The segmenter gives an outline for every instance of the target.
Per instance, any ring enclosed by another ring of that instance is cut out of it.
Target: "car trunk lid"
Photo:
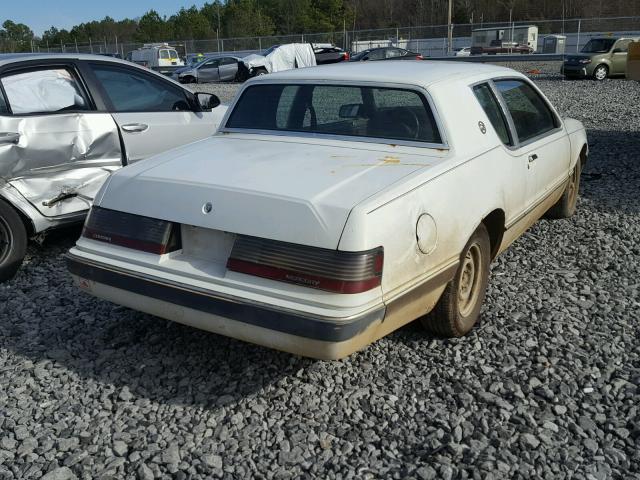
[[[219,135],[126,168],[112,178],[107,193],[98,203],[103,207],[204,228],[325,248],[336,248],[349,213],[355,205],[415,171],[432,165],[442,159],[446,152],[433,149],[406,148],[365,143],[325,141],[316,139],[233,134]]]

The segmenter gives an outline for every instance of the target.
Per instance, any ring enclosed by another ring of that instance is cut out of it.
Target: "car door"
[[[30,61],[19,64],[11,64],[0,73],[1,96],[0,109],[0,184],[5,182],[15,189],[41,214],[47,217],[75,214],[86,210],[104,181],[112,171],[122,166],[122,152],[116,123],[108,113],[98,111],[73,61],[56,60],[42,63]]]
[[[153,73],[134,67],[113,63],[90,62],[88,66],[104,96],[108,108],[119,127],[125,148],[127,163],[139,161],[152,155],[210,136],[216,131],[220,117],[216,111],[199,111],[192,94],[183,88]]]
[[[616,75],[622,75],[626,73],[626,67],[629,44],[631,43],[631,39],[619,39],[615,44],[612,50],[611,59],[612,67],[611,74]]]
[[[219,71],[219,81],[233,81],[236,77],[238,70],[238,60],[232,57],[225,57],[220,60],[218,71]]]
[[[570,164],[570,143],[560,119],[543,97],[530,82],[523,79],[509,79],[494,79],[495,87],[502,101],[513,128],[516,142],[512,150],[514,156],[526,162],[529,176],[525,189],[526,202],[529,209],[541,202],[555,190],[562,185],[567,178]]]
[[[219,71],[220,59],[214,59],[206,62],[201,65],[198,69],[198,80],[200,83],[220,81]]]
[[[485,113],[496,135],[504,146],[494,153],[503,157],[504,171],[499,173],[509,180],[504,185],[505,192],[506,216],[505,220],[507,224],[523,215],[527,207],[525,192],[530,178],[527,159],[513,154],[512,149],[515,145],[515,137],[509,126],[507,116],[490,81],[485,81],[472,87],[475,96]],[[489,125],[485,124],[483,128],[488,129]]]

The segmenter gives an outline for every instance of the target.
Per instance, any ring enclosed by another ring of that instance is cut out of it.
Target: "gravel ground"
[[[97,478],[336,478],[495,479],[499,478],[588,479],[640,479],[640,246],[640,85],[629,81],[564,81],[551,74],[537,82],[564,115],[578,118],[588,126],[591,150],[577,213],[571,220],[540,221],[495,262],[480,326],[464,339],[447,340],[431,337],[412,324],[343,361],[321,362],[295,357],[168,322],[89,297],[73,288],[63,264],[63,254],[72,244],[77,231],[60,233],[41,246],[31,246],[26,266],[13,281],[0,286],[0,478],[90,479]],[[231,86],[207,87],[231,96]]]

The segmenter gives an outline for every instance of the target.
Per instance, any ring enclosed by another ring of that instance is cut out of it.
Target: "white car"
[[[576,207],[581,167],[588,157],[585,130],[578,120],[562,119],[541,92],[522,74],[499,66],[427,61],[397,63],[392,69],[375,62],[293,70],[251,80],[239,92],[216,136],[136,164],[113,175],[97,197],[80,239],[67,257],[68,267],[79,288],[97,297],[202,329],[297,354],[324,359],[342,358],[419,317],[428,329],[448,337],[467,334],[478,319],[488,279],[490,261],[545,213],[553,217],[569,217]]]
[[[18,269],[26,252],[28,238],[42,234],[52,228],[83,221],[95,194],[112,171],[150,156],[212,135],[216,130],[226,110],[217,97],[204,93],[195,94],[164,76],[128,62],[104,56],[76,54],[0,54],[0,282],[12,277]]]
[[[457,57],[464,56],[470,56],[471,54],[471,47],[462,47],[464,48],[459,48],[455,49],[455,56],[459,56]]]

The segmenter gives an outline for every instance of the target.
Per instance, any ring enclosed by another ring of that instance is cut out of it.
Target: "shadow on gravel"
[[[587,132],[590,151],[587,165],[582,175],[581,190],[581,196],[595,203],[594,207],[599,210],[604,209],[612,212],[634,214],[640,212],[640,198],[637,193],[640,186],[640,131],[613,131],[590,129]]]
[[[0,286],[0,349],[13,351],[22,366],[25,358],[31,361],[35,376],[45,382],[60,381],[58,388],[66,388],[65,375],[93,380],[112,387],[109,395],[101,400],[114,402],[128,399],[183,405],[195,404],[207,407],[224,405],[252,395],[261,389],[280,382],[286,386],[286,378],[313,364],[312,360],[304,359],[198,330],[95,299],[77,290],[67,273],[63,256],[74,243],[80,231],[76,229],[57,232],[47,238],[42,245],[30,244],[27,262],[15,279]],[[49,370],[47,374],[38,374],[42,369]]]

